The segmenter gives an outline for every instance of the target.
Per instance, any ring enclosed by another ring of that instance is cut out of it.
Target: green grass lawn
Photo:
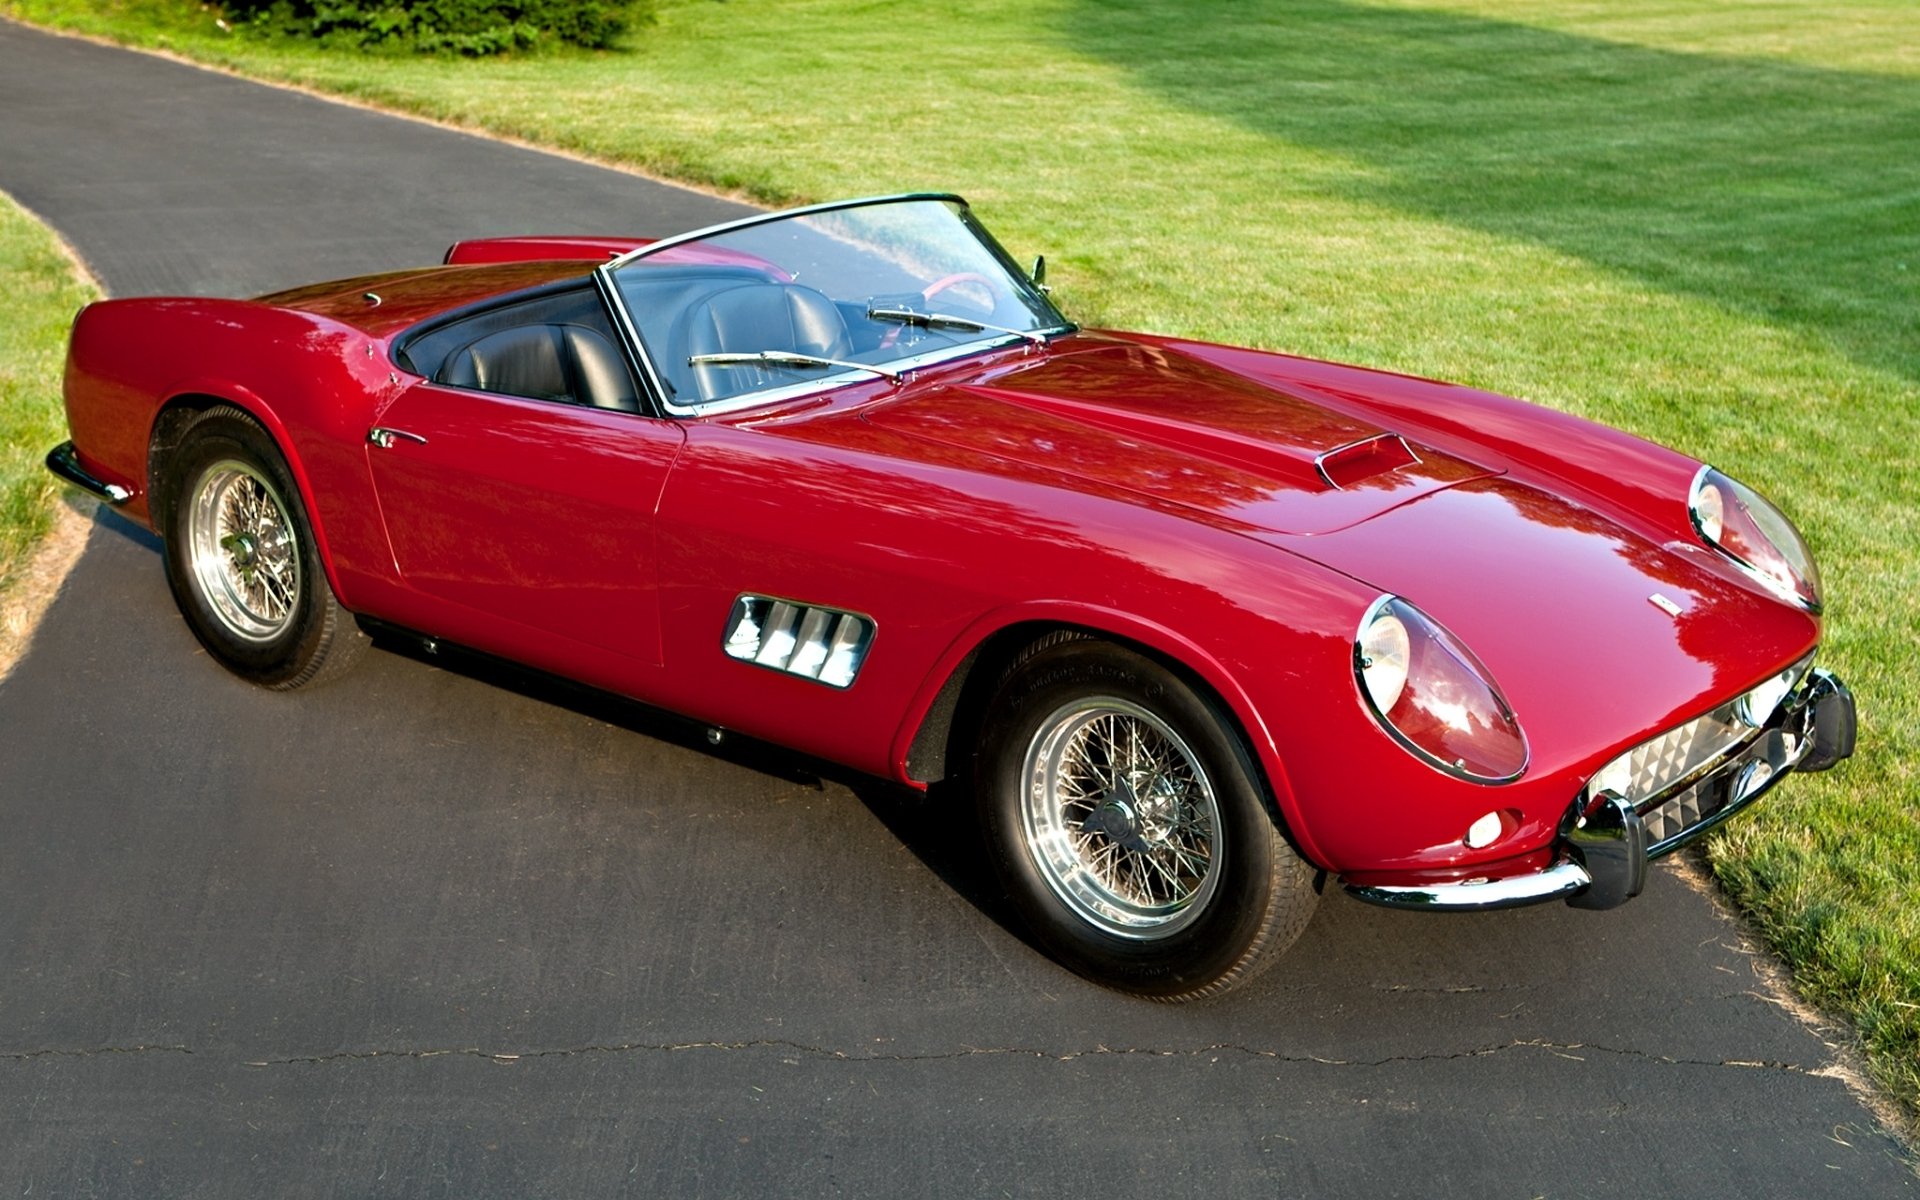
[[[1792,781],[1709,845],[1716,874],[1789,962],[1804,993],[1855,1022],[1881,1081],[1911,1109],[1920,1102],[1920,565],[1920,7],[1909,0],[1292,0],[987,0],[941,8],[862,0],[671,0],[623,52],[554,54],[488,62],[342,57],[232,38],[194,3],[0,0],[0,10],[577,151],[775,203],[924,188],[964,192],[1017,255],[1046,252],[1063,305],[1081,320],[1242,342],[1470,382],[1602,419],[1708,459],[1771,495],[1799,521],[1821,557],[1830,603],[1825,659],[1857,688],[1863,725],[1859,756],[1836,773]]]
[[[96,295],[62,252],[51,233],[0,192],[0,596],[4,596],[37,539],[50,527],[57,484],[42,466],[46,451],[67,436],[59,384],[68,328],[77,309]]]

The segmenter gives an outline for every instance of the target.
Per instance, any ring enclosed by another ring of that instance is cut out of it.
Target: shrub
[[[534,48],[546,42],[603,49],[628,28],[652,18],[653,0],[227,0],[225,8],[236,27],[258,35],[311,39],[328,46],[360,50],[443,53],[481,56]]]

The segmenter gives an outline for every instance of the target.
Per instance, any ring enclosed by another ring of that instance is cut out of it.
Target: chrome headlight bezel
[[[1687,503],[1689,521],[1700,540],[1775,597],[1816,615],[1823,611],[1817,565],[1804,538],[1786,515],[1758,492],[1708,465],[1701,465],[1691,482]]]
[[[1459,637],[1410,602],[1394,594],[1382,594],[1364,612],[1352,643],[1352,666],[1360,703],[1390,738],[1423,763],[1453,777],[1479,784],[1497,785],[1512,782],[1525,774],[1531,751],[1523,729],[1489,670]],[[1461,751],[1463,746],[1482,752],[1472,764]],[[1454,735],[1450,746],[1430,742],[1446,742],[1448,732]],[[1459,721],[1446,720],[1448,713],[1458,713]],[[1379,651],[1389,651],[1384,662]]]

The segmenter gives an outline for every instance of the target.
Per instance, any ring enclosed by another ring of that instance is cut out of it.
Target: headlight
[[[1784,600],[1816,613],[1820,611],[1819,582],[1814,559],[1794,525],[1775,507],[1751,489],[1712,468],[1703,466],[1694,478],[1689,499],[1690,517],[1701,538],[1753,579]]]
[[[1526,766],[1528,753],[1524,735],[1513,713],[1483,665],[1459,639],[1408,602],[1393,596],[1383,596],[1370,607],[1355,638],[1354,659],[1357,682],[1369,710],[1394,739],[1421,759],[1445,772],[1479,782],[1498,783],[1518,778]]]

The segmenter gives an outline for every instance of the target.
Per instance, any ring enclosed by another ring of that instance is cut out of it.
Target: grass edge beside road
[[[1896,77],[1838,69],[1811,50],[1787,65],[1660,42],[1582,36],[1550,26],[1552,3],[1503,21],[1438,12],[1439,0],[1298,6],[1325,34],[1304,59],[1244,21],[1245,56],[1195,30],[1151,29],[1159,64],[1138,68],[1142,3],[1114,4],[1107,21],[1048,31],[1046,16],[1085,17],[1073,3],[1045,5],[1028,23],[1036,50],[996,26],[954,51],[886,121],[850,125],[823,84],[865,97],[828,2],[787,8],[777,37],[755,26],[757,3],[687,5],[668,15],[736,55],[724,69],[675,49],[673,19],[630,60],[643,80],[603,101],[612,110],[637,97],[667,106],[629,136],[564,87],[568,78],[612,81],[610,58],[566,55],[483,65],[338,60],[141,22],[159,0],[130,0],[106,11],[49,0],[0,0],[0,12],[31,10],[90,34],[257,79],[776,203],[879,190],[876,180],[958,187],[984,206],[1010,247],[1046,249],[1069,303],[1092,322],[1193,333],[1473,382],[1581,412],[1707,457],[1769,492],[1815,536],[1836,602],[1823,655],[1863,695],[1863,756],[1831,776],[1797,780],[1710,842],[1714,875],[1790,964],[1803,995],[1852,1019],[1886,1087],[1913,1111],[1920,1103],[1920,942],[1913,907],[1916,687],[1895,680],[1920,576],[1909,561],[1915,520],[1901,514],[1901,456],[1917,440],[1912,370],[1869,355],[1849,304],[1891,304],[1862,283],[1872,262],[1818,249],[1799,258],[1756,218],[1819,211],[1828,191],[1862,193],[1820,237],[1904,259],[1897,242],[1847,232],[1882,195],[1843,174],[1848,156],[1801,142],[1809,110],[1852,152],[1870,139],[1847,128],[1881,92],[1893,116],[1914,110],[1916,92]],[[993,115],[992,85],[1048,94],[1079,121],[1074,153],[1050,162],[1021,155],[1021,125]],[[1283,236],[1241,226],[1248,178],[1223,167],[1226,153],[1280,163],[1260,201],[1287,215]],[[737,82],[766,74],[822,107],[801,117],[734,85],[716,105],[709,71]],[[1216,235],[1201,251],[1156,245],[1155,204]],[[1349,62],[1319,69],[1342,37],[1367,49],[1393,88],[1376,94]],[[1551,169],[1571,165],[1605,202],[1559,208]],[[840,165],[816,153],[836,129],[860,128],[870,144]],[[1107,167],[1120,200],[1096,204],[1075,171]],[[1446,171],[1471,176],[1480,164],[1491,200],[1446,188]],[[1556,95],[1611,105],[1607,119],[1587,123]],[[1749,251],[1788,282],[1780,288],[1741,273]],[[1451,0],[1452,9],[1517,12],[1507,0]],[[1472,79],[1478,107],[1457,106],[1452,77]],[[1482,58],[1504,56],[1514,80],[1476,70]],[[1183,75],[1174,68],[1203,49],[1213,70]],[[1176,196],[1153,187],[1184,178],[1210,184]],[[1263,92],[1266,77],[1296,80],[1301,93]],[[1577,143],[1561,160],[1532,143]],[[1690,191],[1714,207],[1667,202]],[[1671,126],[1668,143],[1633,140]]]
[[[61,401],[61,375],[67,333],[77,308],[104,293],[84,264],[53,231],[5,192],[0,190],[0,682],[5,679],[84,543],[91,504],[67,497],[42,464],[45,453],[65,437],[65,416]]]

